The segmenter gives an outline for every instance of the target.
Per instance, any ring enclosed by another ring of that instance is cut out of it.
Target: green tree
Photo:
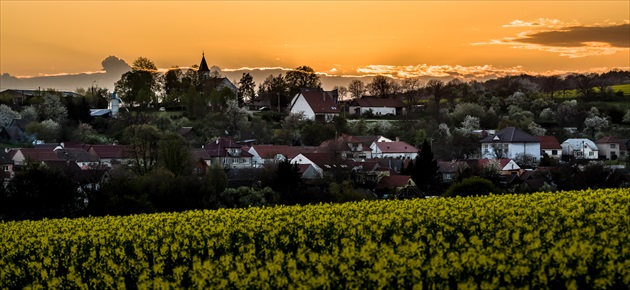
[[[123,74],[120,80],[116,82],[115,87],[121,99],[131,106],[138,105],[147,105],[151,103],[157,103],[157,92],[159,89],[159,75],[157,71],[157,68],[153,62],[148,59],[143,57],[140,57],[135,60],[132,66],[132,70]]]
[[[425,140],[415,160],[414,169],[411,173],[411,177],[418,187],[422,190],[430,192],[437,190],[437,186],[440,182],[439,177],[440,179],[439,169],[437,162],[434,158],[431,147],[427,141]]]
[[[289,204],[294,204],[299,201],[300,189],[302,181],[302,177],[296,164],[291,164],[289,160],[287,159],[278,163],[276,173],[271,182],[271,188],[280,194],[280,203]]]
[[[290,94],[289,86],[283,75],[281,74],[275,76],[271,75],[267,77],[259,87],[258,94],[260,97],[269,98],[270,104],[273,108],[286,107],[290,101],[292,96]]]
[[[193,160],[192,155],[188,147],[186,139],[176,133],[169,133],[164,135],[162,139],[158,142],[159,165],[172,173],[176,177],[187,175],[191,174],[193,166]]]
[[[10,220],[33,219],[50,218],[73,217],[83,208],[83,199],[77,190],[79,186],[72,181],[72,177],[58,170],[50,168],[42,164],[31,163],[26,165],[22,171],[18,172],[8,184],[3,196],[0,197],[0,215],[4,215],[4,219]]]
[[[238,95],[239,105],[244,103],[244,102],[252,100],[255,96],[255,91],[256,85],[251,74],[247,73],[243,73],[243,74],[241,78],[238,83],[239,84],[238,89]]]
[[[0,104],[0,127],[5,127],[9,125],[13,120],[14,119],[19,119],[21,118],[20,113],[17,112],[13,110],[8,106],[4,104]]]
[[[59,141],[60,138],[61,128],[60,124],[55,121],[50,119],[40,122],[33,122],[29,123],[26,127],[26,132],[30,134],[34,134],[38,140],[42,140],[46,142],[52,142]]]
[[[487,195],[491,193],[499,193],[498,189],[494,185],[491,181],[480,177],[475,176],[467,178],[460,182],[452,184],[449,188],[445,193],[444,196],[451,197],[460,196],[464,197],[469,196],[480,196]]]
[[[319,77],[311,67],[305,66],[300,66],[286,73],[286,77],[285,77],[288,87],[289,91],[289,95],[292,97],[298,93],[301,88],[321,88],[321,81]]]
[[[161,134],[158,128],[152,125],[142,124],[140,125],[132,125],[125,129],[123,133],[123,139],[127,145],[127,152],[132,160],[132,169],[139,177],[151,171],[158,161],[158,144]]]
[[[182,81],[184,77],[183,73],[181,69],[177,67],[173,67],[168,70],[164,75],[164,98],[163,102],[172,105],[178,104],[182,101],[182,97],[187,90],[187,88]]]
[[[67,107],[61,102],[60,94],[53,90],[47,90],[45,94],[42,97],[42,101],[36,107],[38,115],[40,121],[50,119],[58,123],[62,123],[68,115]]]

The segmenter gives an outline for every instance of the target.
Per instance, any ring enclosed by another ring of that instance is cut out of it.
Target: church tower
[[[202,57],[201,62],[199,66],[198,72],[198,76],[200,80],[204,79],[208,79],[210,76],[210,70],[206,62],[204,53],[202,51]]]

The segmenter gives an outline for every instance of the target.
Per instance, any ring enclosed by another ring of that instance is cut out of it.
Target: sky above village
[[[616,68],[626,69],[630,68],[630,1],[300,1],[12,1],[0,0],[0,73],[20,77],[98,72],[104,70],[101,61],[112,54],[130,64],[140,56],[150,58],[159,68],[186,67],[198,64],[203,51],[209,65],[216,65],[224,71],[252,68],[293,68],[306,65],[323,74],[339,76],[357,76],[382,74],[396,77],[457,75],[466,78],[522,73],[543,74],[592,71],[601,72]]]

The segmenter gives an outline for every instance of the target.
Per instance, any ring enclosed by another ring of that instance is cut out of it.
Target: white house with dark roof
[[[579,159],[598,159],[599,149],[596,144],[592,141],[588,139],[584,138],[572,138],[566,140],[561,144],[562,148],[562,154],[568,156],[573,156]]]
[[[399,141],[395,141],[391,142],[374,142],[370,147],[372,150],[372,158],[400,158],[402,159],[407,158],[415,159],[418,153],[418,149],[412,145],[405,142]]]
[[[540,158],[541,150],[540,145],[541,143],[539,139],[515,127],[508,127],[501,130],[494,135],[490,135],[480,141],[481,143],[481,156],[486,159],[515,158],[520,155],[529,155],[538,161]]]
[[[302,89],[292,100],[290,104],[290,113],[298,114],[303,113],[306,118],[312,120],[323,122],[328,122],[332,121],[334,117],[339,116],[339,111],[337,101],[332,94],[321,89]]]

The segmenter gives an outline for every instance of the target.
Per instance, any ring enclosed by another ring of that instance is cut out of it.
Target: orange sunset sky
[[[102,70],[101,61],[112,54],[130,64],[140,55],[151,59],[160,68],[198,64],[203,50],[209,65],[217,65],[223,70],[270,67],[291,68],[307,64],[318,72],[333,75],[353,76],[384,74],[396,77],[457,75],[480,78],[488,73],[552,73],[596,71],[600,72],[615,68],[626,69],[630,68],[630,1],[323,1],[9,1],[1,0],[0,73],[18,77],[97,72]]]

